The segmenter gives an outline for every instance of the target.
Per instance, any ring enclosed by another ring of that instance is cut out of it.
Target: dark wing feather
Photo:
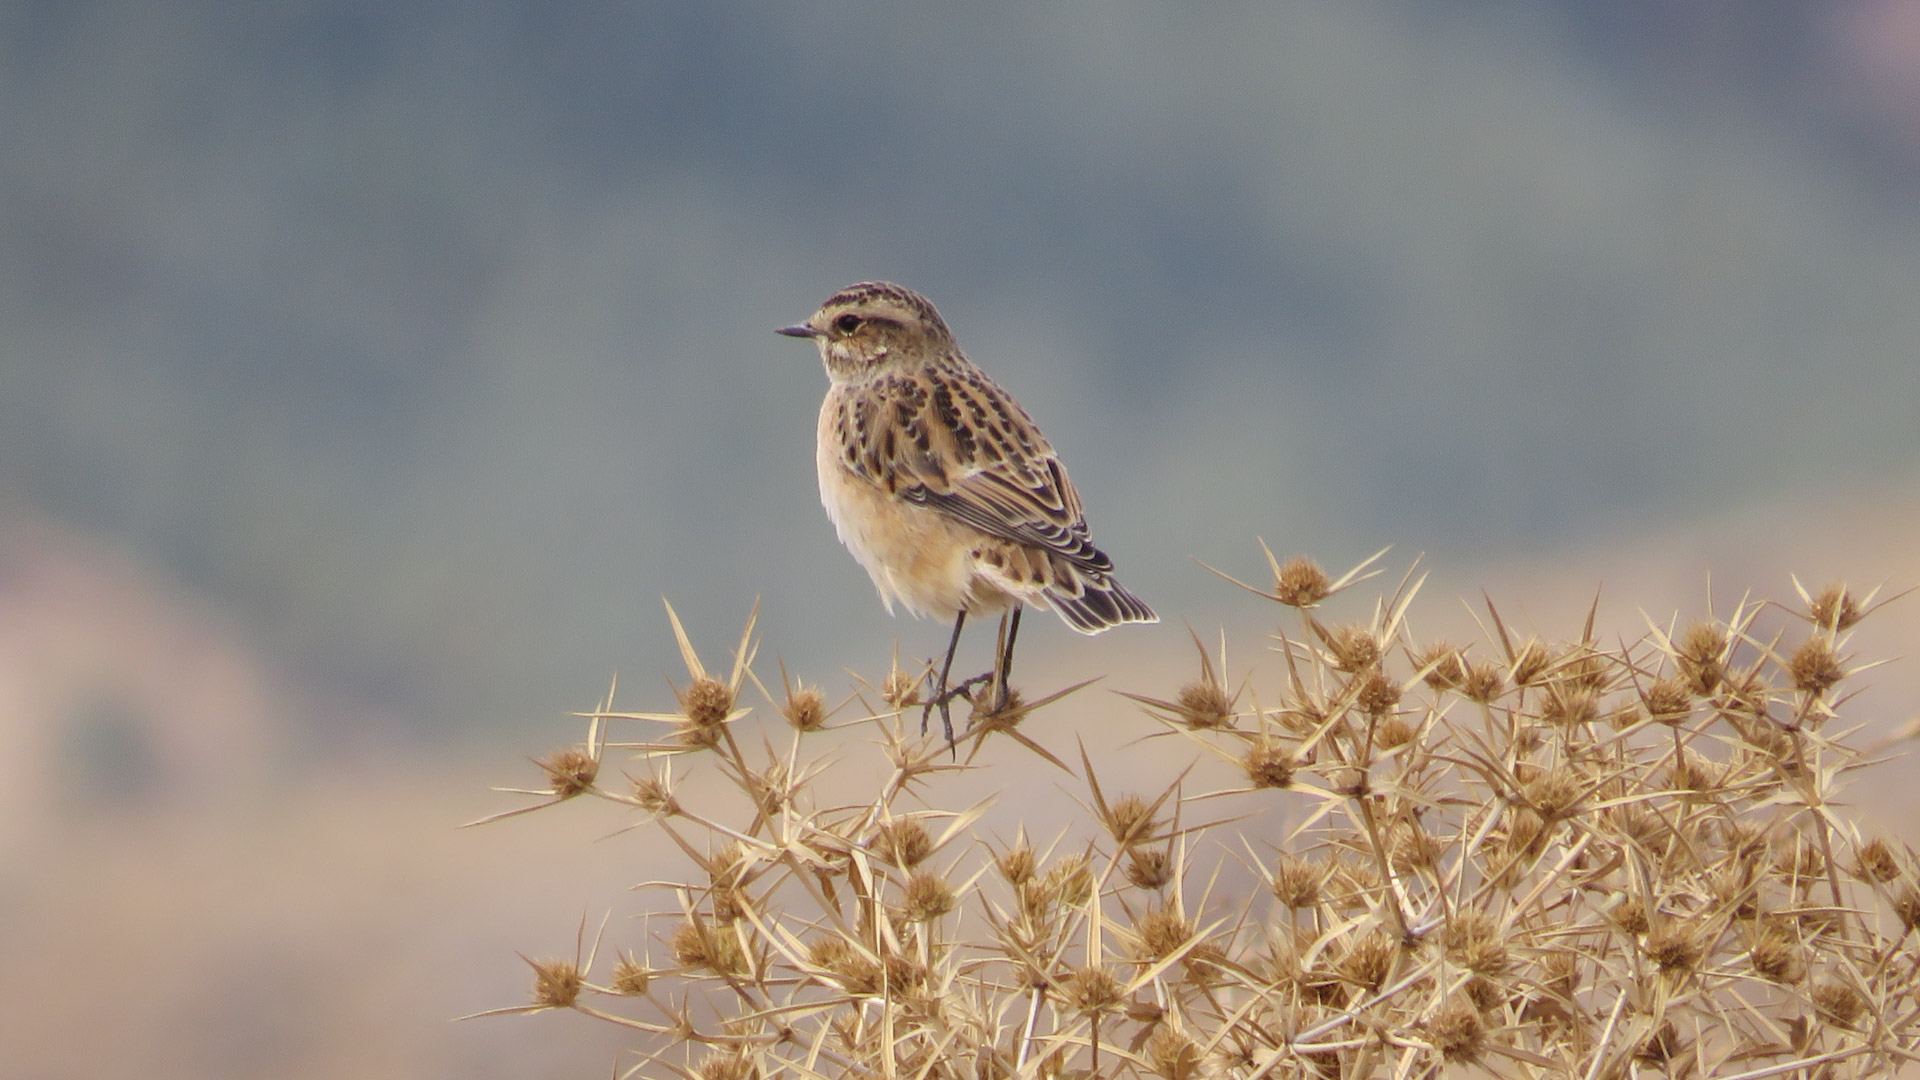
[[[1080,500],[1057,456],[1032,421],[1006,393],[975,369],[941,369],[921,379],[897,378],[870,387],[859,402],[846,401],[842,416],[850,469],[906,499],[930,507],[985,534],[1048,552],[1085,572],[1104,576],[1114,569],[1108,557],[1093,545]]]

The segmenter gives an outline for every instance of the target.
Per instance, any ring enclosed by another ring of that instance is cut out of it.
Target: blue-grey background
[[[1821,480],[1911,469],[1920,449],[1920,242],[1912,136],[1851,100],[1844,51],[1869,5],[1247,5],[1075,4],[951,8],[784,4],[9,4],[0,27],[5,72],[0,242],[0,506],[47,513],[124,544],[232,609],[279,656],[353,694],[395,700],[423,726],[504,722],[572,697],[665,642],[659,594],[717,633],[762,595],[767,626],[796,663],[835,663],[893,632],[816,509],[808,448],[823,377],[804,349],[770,335],[852,279],[893,277],[934,296],[976,359],[1017,392],[1062,449],[1125,576],[1172,613],[1204,614],[1215,592],[1187,556],[1227,563],[1255,537],[1332,558],[1393,542],[1448,558],[1550,546],[1616,517],[1683,514]]]
[[[0,7],[0,497],[21,567],[68,543],[196,614],[265,688],[280,768],[338,744],[545,749],[526,724],[591,704],[617,670],[640,706],[659,707],[675,659],[658,598],[670,597],[716,661],[757,596],[771,651],[816,681],[943,643],[941,628],[890,621],[817,507],[810,449],[823,376],[810,349],[772,334],[851,280],[890,277],[932,295],[974,359],[1019,396],[1060,448],[1127,583],[1168,615],[1167,642],[1219,623],[1236,596],[1192,560],[1257,572],[1255,537],[1344,564],[1390,543],[1444,568],[1489,566],[1812,494],[1910,487],[1920,449],[1920,7],[1910,0],[1219,5],[1117,2],[1032,5],[14,2]],[[160,764],[141,695],[85,664],[73,691],[38,696],[56,764],[108,787]],[[1050,623],[1035,648],[1076,648]]]

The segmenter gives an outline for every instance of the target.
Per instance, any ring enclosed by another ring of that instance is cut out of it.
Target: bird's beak
[[[815,338],[819,336],[819,331],[806,324],[797,325],[780,328],[775,331],[777,334],[800,338]]]

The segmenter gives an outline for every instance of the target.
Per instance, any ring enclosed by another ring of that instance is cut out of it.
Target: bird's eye
[[[844,334],[852,334],[860,325],[862,320],[859,316],[852,314],[843,314],[834,321],[835,327]]]

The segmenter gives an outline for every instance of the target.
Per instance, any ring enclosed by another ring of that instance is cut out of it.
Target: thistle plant
[[[1852,632],[1879,604],[1842,586],[1658,623],[1632,639],[1600,640],[1591,610],[1580,632],[1556,641],[1518,635],[1489,601],[1471,644],[1417,638],[1409,619],[1422,579],[1413,573],[1358,614],[1341,614],[1380,556],[1335,579],[1307,560],[1266,555],[1271,587],[1235,583],[1271,603],[1279,622],[1260,670],[1236,673],[1199,643],[1193,679],[1156,695],[1128,689],[1112,705],[1134,713],[1164,772],[1142,790],[1115,790],[1086,749],[1045,733],[1048,708],[1084,684],[975,716],[956,748],[916,733],[926,671],[891,669],[838,704],[781,671],[777,693],[754,673],[758,644],[750,617],[724,677],[708,672],[668,607],[688,677],[671,712],[591,711],[586,741],[543,760],[539,801],[497,818],[591,795],[674,843],[681,869],[642,890],[646,920],[607,925],[570,960],[534,961],[533,1001],[495,1013],[571,1009],[634,1030],[636,1059],[622,1073],[722,1080],[785,1077],[1407,1077],[1468,1069],[1505,1077],[1848,1077],[1892,1075],[1920,1053],[1920,867],[1911,848],[1845,811],[1841,798],[1853,771],[1886,761],[1847,714],[1859,673]],[[1060,830],[990,825],[990,803],[950,798],[960,776],[987,763],[1076,791],[1083,813]]]

